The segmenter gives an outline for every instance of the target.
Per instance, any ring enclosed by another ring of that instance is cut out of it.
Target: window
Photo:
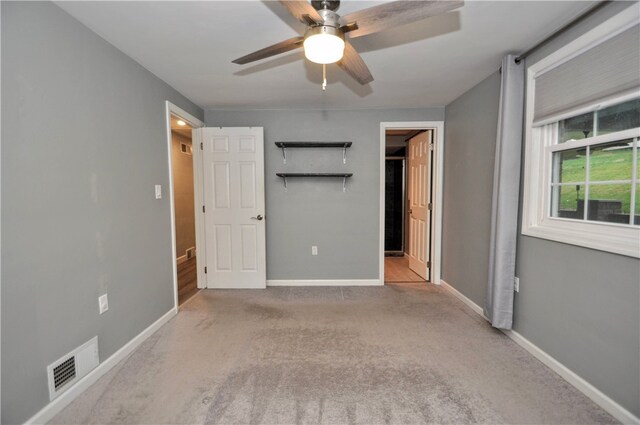
[[[522,234],[633,256],[640,257],[640,50],[638,17],[626,10],[553,54],[530,66],[527,71],[527,97],[525,175]]]
[[[550,217],[603,222],[627,225],[640,225],[640,199],[636,198],[637,187],[640,183],[638,176],[638,134],[640,130],[640,99],[634,99],[602,110],[576,116],[546,125],[552,128],[544,133],[556,138],[550,141],[548,151],[551,160],[550,205]]]

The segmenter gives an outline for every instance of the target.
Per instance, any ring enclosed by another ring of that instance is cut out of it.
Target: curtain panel
[[[484,311],[494,327],[502,329],[511,329],[513,317],[513,299],[518,221],[518,214],[520,183],[522,137],[523,131],[525,68],[524,60],[516,65],[515,55],[508,55],[503,58],[501,72],[501,88],[495,157],[492,205],[488,283]]]

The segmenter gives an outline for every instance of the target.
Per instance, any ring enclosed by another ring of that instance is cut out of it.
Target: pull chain
[[[326,91],[327,82],[326,77],[326,64],[323,64],[323,77],[322,90],[325,91]]]

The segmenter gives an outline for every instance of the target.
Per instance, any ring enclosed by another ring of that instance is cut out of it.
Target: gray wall
[[[483,305],[488,275],[489,247],[490,238],[493,173],[500,86],[500,74],[496,72],[446,107],[444,170],[442,250],[442,279],[456,288],[479,305]]]
[[[174,192],[176,237],[176,256],[180,257],[186,254],[186,250],[196,246],[195,235],[194,188],[193,161],[193,156],[185,154],[181,152],[181,142],[191,146],[192,142],[191,138],[172,131],[172,165]]]
[[[265,134],[266,228],[267,236],[267,277],[274,280],[309,279],[377,279],[379,275],[379,231],[380,123],[386,121],[439,121],[444,119],[444,107],[430,109],[337,111],[298,110],[206,111],[205,119],[207,126],[263,126]],[[288,149],[287,164],[283,164],[281,151],[274,145],[274,141],[352,141],[353,145],[347,152],[347,164],[342,164],[342,151],[338,149]],[[342,179],[290,179],[288,192],[284,191],[282,180],[274,174],[280,172],[353,172],[354,176],[347,181],[347,192],[342,193]],[[311,245],[318,245],[318,256],[311,256]]]
[[[520,279],[520,292],[515,294],[514,329],[624,407],[640,417],[640,260],[585,248],[531,237],[519,236],[517,252],[517,274]],[[495,141],[499,86],[498,75],[493,75],[446,107],[445,190],[443,244],[443,278],[479,305],[483,305],[487,276],[487,253],[489,242],[489,222],[492,167]],[[616,2],[527,59],[532,64],[631,3]],[[480,181],[473,191],[465,187],[471,176]],[[455,155],[462,155],[457,172]],[[468,197],[472,197],[466,209],[461,210]],[[472,167],[473,175],[464,170],[464,166]],[[481,194],[474,194],[474,190],[483,190]]]
[[[520,279],[520,292],[515,294],[514,329],[520,333],[634,414],[640,417],[640,260],[614,254],[536,238],[521,236],[518,241],[517,274]],[[638,7],[638,3],[616,2],[528,58],[527,63],[532,64],[626,7]]]
[[[2,83],[2,330],[2,423],[21,423],[49,403],[45,366],[97,334],[103,361],[173,307],[172,264],[166,131],[164,100],[169,100],[201,118],[201,110],[156,77],[51,3],[2,3]],[[103,315],[98,315],[98,295],[109,293],[110,310]],[[154,184],[162,184],[165,196],[161,201],[154,198]]]

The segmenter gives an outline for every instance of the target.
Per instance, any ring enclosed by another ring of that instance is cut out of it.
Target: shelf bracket
[[[283,158],[283,163],[286,164],[286,147],[283,145],[281,146]],[[286,182],[286,179],[285,180]]]
[[[343,148],[343,164],[346,164],[346,155],[347,147],[348,147],[346,143]]]
[[[343,178],[343,192],[346,192],[346,182],[347,178],[345,175]]]
[[[284,189],[286,193],[287,191],[287,177],[285,176],[281,177],[283,178],[284,184]]]

